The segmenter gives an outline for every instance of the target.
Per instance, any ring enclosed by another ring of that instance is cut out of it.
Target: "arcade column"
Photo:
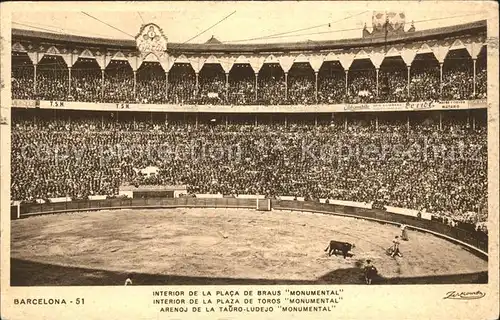
[[[105,87],[104,89],[105,83],[105,69],[101,68],[101,97],[103,100],[104,96],[104,91]]]
[[[318,102],[318,73],[319,72],[315,71],[315,100],[317,104]]]
[[[256,71],[255,76],[255,101],[259,100],[258,99],[258,74]]]

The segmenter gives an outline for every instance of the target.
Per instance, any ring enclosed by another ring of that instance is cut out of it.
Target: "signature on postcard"
[[[483,298],[486,294],[486,293],[480,291],[476,291],[464,292],[450,291],[446,293],[445,297],[442,298],[445,299],[466,300],[471,300]]]

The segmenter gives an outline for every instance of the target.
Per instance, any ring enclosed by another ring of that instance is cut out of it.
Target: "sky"
[[[170,43],[204,43],[213,36],[223,43],[260,43],[297,42],[311,40],[329,40],[361,37],[364,24],[371,29],[373,11],[383,11],[404,12],[406,16],[406,30],[414,20],[416,31],[470,22],[488,18],[488,12],[479,2],[423,1],[401,2],[394,1],[386,2],[375,1],[371,2],[309,1],[285,1],[283,2],[182,2],[148,3],[142,2],[106,3],[55,3],[44,2],[12,7],[12,27],[16,28],[113,39],[133,39],[143,23],[156,23],[162,28]],[[300,29],[309,29],[297,32],[292,32]],[[211,28],[215,23],[224,20]],[[269,37],[281,33],[285,34]]]

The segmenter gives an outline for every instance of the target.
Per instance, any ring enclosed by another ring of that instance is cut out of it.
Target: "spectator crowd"
[[[472,126],[468,113],[448,117],[438,126],[433,115],[412,119],[412,125],[397,115],[386,121],[360,119],[341,122],[338,118],[314,124],[297,121],[259,124],[250,122],[222,123],[216,119],[199,123],[159,121],[157,115],[149,121],[130,115],[99,116],[93,113],[73,117],[58,110],[57,116],[12,116],[11,196],[13,200],[31,201],[60,197],[84,199],[92,195],[117,195],[120,184],[129,183],[136,184],[187,185],[189,193],[265,194],[270,197],[295,196],[313,200],[321,198],[367,202],[432,212],[433,218],[452,225],[471,224],[485,228],[487,201],[487,156],[486,121],[479,121]],[[249,66],[234,67],[227,75],[218,65],[196,74],[189,64],[177,64],[166,74],[157,62],[144,63],[135,73],[126,61],[113,62],[104,70],[94,67],[91,61],[77,62],[70,72],[56,59],[42,60],[36,68],[25,62],[12,65],[12,95],[14,99],[148,104],[269,105],[294,105],[451,100],[486,98],[487,90],[486,60],[477,59],[475,75],[472,64],[452,56],[444,65],[416,62],[411,68],[382,65],[379,70],[365,66],[351,69],[346,73],[337,65],[325,65],[317,74],[307,65],[292,69],[286,75],[279,66],[263,67],[257,77]],[[157,174],[143,175],[140,170],[149,167],[159,168]]]
[[[249,104],[282,105],[295,104],[299,105],[346,103],[395,102],[485,98],[487,90],[486,75],[486,64],[478,59],[476,74],[476,91],[474,95],[472,62],[461,60],[455,61],[450,59],[449,63],[445,63],[441,81],[440,66],[436,63],[416,63],[411,69],[409,82],[406,67],[382,66],[379,71],[378,84],[374,66],[349,70],[346,84],[344,71],[340,69],[330,72],[320,70],[316,85],[314,70],[301,68],[292,69],[286,78],[278,64],[271,73],[261,72],[256,82],[253,72],[249,74],[243,72],[244,68],[235,68],[226,76],[220,68],[206,67],[212,71],[204,73],[200,72],[197,83],[195,73],[189,64],[178,64],[168,73],[168,79],[158,63],[147,63],[145,67],[141,66],[135,75],[130,66],[114,62],[102,74],[99,69],[90,67],[72,68],[71,79],[71,90],[68,90],[69,82],[67,69],[46,67],[39,70],[34,84],[33,68],[26,65],[13,65],[12,80],[13,99],[69,100],[87,102],[136,103],[162,103],[207,104],[220,105],[224,104],[241,105]]]
[[[462,116],[445,118],[439,127],[428,112],[428,118],[413,120],[410,127],[398,116],[379,122],[352,119],[343,123],[342,119],[323,120],[316,124],[299,122],[250,124],[240,123],[223,123],[208,120],[195,124],[167,122],[160,116],[146,120],[137,120],[129,114],[104,118],[96,114],[73,116],[67,115],[40,117],[14,116],[12,131],[12,173],[11,196],[13,200],[31,201],[56,197],[67,197],[82,199],[92,195],[117,195],[120,184],[129,183],[136,184],[187,185],[190,193],[218,193],[226,195],[247,194],[265,194],[271,197],[288,196],[302,196],[312,200],[320,198],[340,199],[363,202],[379,201],[387,205],[422,210],[461,221],[485,221],[486,216],[479,214],[487,205],[487,150],[486,121],[477,120],[472,128],[470,118],[464,113],[457,111]],[[139,170],[152,166],[159,169],[156,175],[142,175]]]

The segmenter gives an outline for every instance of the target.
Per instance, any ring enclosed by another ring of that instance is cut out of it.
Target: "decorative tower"
[[[374,11],[372,15],[372,25],[373,29],[370,36],[377,37],[390,37],[390,36],[403,34],[405,33],[404,29],[406,16],[404,12],[388,12]],[[363,36],[369,36],[363,29]]]

